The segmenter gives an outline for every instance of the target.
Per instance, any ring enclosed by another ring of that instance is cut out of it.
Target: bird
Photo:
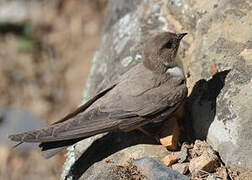
[[[49,158],[65,148],[91,136],[106,132],[110,132],[116,130],[121,130],[127,132],[141,127],[146,124],[153,122],[158,122],[166,120],[184,101],[187,95],[186,79],[182,69],[176,62],[176,57],[180,42],[187,33],[182,33],[178,34],[170,32],[161,32],[148,39],[144,44],[142,61],[120,76],[112,83],[98,93],[77,109],[60,120],[44,128],[7,136],[10,140],[21,143],[39,143],[42,152],[49,152],[44,154],[44,158]]]

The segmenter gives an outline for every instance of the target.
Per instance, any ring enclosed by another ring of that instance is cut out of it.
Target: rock
[[[163,123],[163,126],[161,130],[160,131],[160,143],[169,150],[176,150],[178,145],[179,135],[180,135],[179,130],[179,126],[177,120],[175,118],[171,118]]]
[[[87,175],[86,172],[80,179],[90,180],[109,179],[146,179],[144,175],[137,169],[135,165],[132,164],[132,161],[125,163],[127,164],[122,165],[118,165],[113,162],[107,161],[106,165],[102,166],[102,169],[100,165],[96,166],[98,167],[92,171],[94,172]]]
[[[189,169],[189,163],[188,162],[186,163],[177,163],[172,165],[172,169],[177,171],[182,174],[186,174]]]
[[[211,75],[213,75],[217,73],[218,71],[218,70],[214,64],[211,64],[210,66],[210,70],[209,71]]]
[[[120,0],[111,0],[109,5],[107,18],[104,27],[99,48],[93,60],[93,65],[88,79],[83,101],[94,95],[108,84],[140,61],[142,57],[141,46],[150,36],[161,31],[188,32],[189,34],[183,39],[178,52],[178,61],[184,68],[185,74],[191,74],[187,79],[187,83],[190,93],[189,97],[185,104],[185,109],[187,115],[185,121],[189,130],[191,125],[194,130],[195,137],[203,140],[206,139],[219,154],[224,163],[229,166],[252,170],[252,133],[251,129],[252,121],[252,112],[249,107],[252,107],[252,85],[251,81],[252,67],[251,51],[252,47],[251,41],[252,37],[251,31],[252,25],[250,22],[252,15],[250,12],[252,6],[250,2],[244,0],[238,1],[222,0],[204,1],[196,0],[192,2],[188,1],[175,0],[167,1],[158,0],[138,1],[130,0],[126,1]],[[88,148],[92,141],[86,139],[85,148],[78,147],[70,152],[68,160],[65,166],[65,175],[71,167],[71,162],[77,161],[75,155],[82,153],[78,148],[83,150]]]
[[[219,167],[216,169],[216,171],[215,175],[218,177],[222,178],[223,180],[227,180],[228,178],[228,176],[227,169],[223,166]]]
[[[203,152],[203,154],[201,156],[193,158],[190,162],[189,167],[189,169],[192,174],[199,174],[201,170],[208,172],[214,172],[219,165],[218,162],[218,157],[215,155],[207,152]]]
[[[119,178],[122,179],[139,179],[139,180],[143,179],[147,179],[149,178],[142,174],[142,173],[133,163],[131,160],[126,166],[117,166],[116,171],[116,172],[118,175],[118,180]]]
[[[179,161],[177,162],[181,163],[186,161],[188,156],[188,148],[191,148],[190,145],[189,145],[185,143],[183,143],[181,147],[180,151],[174,152],[174,153],[179,159]]]
[[[215,176],[211,174],[207,177],[207,179],[205,180],[223,180],[223,179]]]
[[[179,159],[176,155],[170,154],[166,155],[162,160],[162,161],[166,166],[170,166],[178,161]]]
[[[0,143],[2,144],[6,144],[10,146],[15,146],[13,145],[17,144],[10,141],[9,142],[8,135],[23,132],[29,130],[37,129],[43,127],[42,121],[37,117],[29,112],[21,108],[17,107],[10,107],[2,111],[0,119]],[[16,148],[17,151],[26,152],[30,150],[32,148],[37,148],[37,144],[29,143],[24,143]]]
[[[252,170],[252,143],[250,142],[252,137],[252,111],[247,107],[252,107],[252,85],[251,81],[252,67],[252,61],[250,53],[252,48],[251,40],[252,36],[250,32],[252,27],[251,20],[252,16],[251,12],[252,4],[247,1],[231,1],[227,0],[219,1],[196,1],[192,4],[188,2],[184,2],[180,1],[169,1],[167,7],[167,11],[173,14],[181,23],[183,27],[187,27],[189,31],[193,33],[194,39],[190,44],[191,45],[187,55],[188,58],[183,59],[187,66],[191,76],[187,80],[189,86],[192,86],[192,92],[189,99],[187,109],[191,114],[190,119],[191,119],[196,138],[206,139],[219,154],[224,163],[233,167],[239,167]],[[209,70],[214,63],[215,68],[210,71]]]
[[[107,158],[101,162],[99,162],[92,167],[86,171],[80,179],[90,180],[99,179],[132,179],[155,180],[161,180],[165,179],[182,180],[188,180],[189,178],[175,171],[170,168],[165,166],[161,163],[152,158],[143,158],[135,160],[131,159],[127,159],[128,160],[123,162],[122,163],[120,155],[114,159],[114,157],[111,157]],[[101,163],[105,163],[102,166]],[[118,161],[113,161],[115,160],[120,160]],[[73,177],[76,178],[78,177]]]
[[[211,154],[215,154],[214,150],[212,148],[209,144],[204,141],[196,140],[194,145],[190,152],[191,157],[196,157],[200,156],[205,152],[207,152]]]
[[[140,145],[132,146],[124,149],[113,154],[100,161],[96,161],[96,162],[91,164],[91,166],[86,169],[82,170],[85,171],[83,175],[82,174],[80,170],[85,167],[85,165],[89,163],[89,159],[94,157],[90,156],[92,155],[87,155],[86,158],[83,158],[79,160],[80,165],[76,165],[77,169],[72,168],[70,173],[74,175],[75,176],[72,177],[77,179],[81,176],[80,180],[93,179],[114,179],[111,177],[118,177],[118,174],[113,171],[119,168],[117,167],[123,167],[119,170],[123,170],[129,166],[129,162],[133,159],[139,159],[148,156],[153,158],[157,160],[161,160],[161,158],[167,154],[167,151],[163,146],[159,145],[146,145],[142,144]],[[97,156],[99,154],[96,152],[93,153]],[[82,163],[85,162],[85,164]]]
[[[189,178],[188,177],[181,174],[176,171],[173,170],[169,167],[167,167],[162,164],[151,158],[144,158],[137,160],[133,161],[133,162],[137,167],[143,175],[147,177],[147,179],[152,180],[162,180],[166,179],[179,180],[189,180]]]

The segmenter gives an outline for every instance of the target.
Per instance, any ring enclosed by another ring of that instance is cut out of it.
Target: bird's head
[[[167,69],[173,67],[177,65],[175,58],[177,54],[178,49],[181,39],[188,33],[177,34],[169,32],[163,32],[153,37],[147,42],[145,47],[144,50],[144,57],[143,62],[146,68],[150,69],[156,73],[162,73],[166,72]]]

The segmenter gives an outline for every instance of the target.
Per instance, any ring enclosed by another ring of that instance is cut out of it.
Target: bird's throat
[[[173,76],[176,76],[185,77],[183,71],[180,67],[176,66],[175,67],[169,68],[167,69],[166,73],[168,73]]]

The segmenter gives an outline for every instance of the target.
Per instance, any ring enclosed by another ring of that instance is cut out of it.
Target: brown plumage
[[[23,142],[41,142],[40,147],[42,147],[42,151],[55,149],[53,155],[64,147],[71,145],[81,140],[94,135],[118,129],[128,131],[136,128],[153,121],[161,121],[167,118],[167,116],[174,112],[187,96],[187,90],[184,76],[181,69],[176,66],[175,59],[180,41],[186,34],[177,34],[166,32],[156,35],[147,42],[144,50],[143,63],[140,63],[118,78],[118,80],[108,87],[103,90],[75,111],[71,113],[61,120],[45,128],[8,136],[12,141]]]

